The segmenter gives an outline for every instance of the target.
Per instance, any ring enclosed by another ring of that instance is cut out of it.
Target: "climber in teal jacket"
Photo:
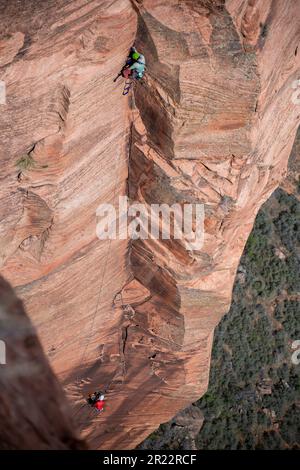
[[[122,72],[122,74],[126,79],[128,78],[132,78],[137,79],[139,80],[143,78],[145,71],[146,63],[145,58],[143,54],[139,53],[135,47],[132,47],[125,66]]]

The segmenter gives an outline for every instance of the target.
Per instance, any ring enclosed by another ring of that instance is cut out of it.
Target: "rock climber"
[[[122,76],[127,79],[128,78],[132,78],[137,79],[139,80],[143,78],[145,72],[145,68],[146,64],[144,55],[138,52],[136,48],[135,47],[131,47],[129,55],[127,59],[126,65],[122,72]]]
[[[105,398],[103,394],[98,398],[93,407],[99,412],[105,411],[104,410]]]
[[[119,74],[114,81],[121,75],[126,79],[132,78],[133,79],[139,80],[143,78],[145,71],[146,64],[144,55],[138,52],[135,46],[131,47],[129,55],[124,66]]]
[[[100,391],[96,392],[92,393],[94,394],[89,394],[88,399],[87,397],[87,402],[90,406],[94,408],[98,411],[101,412],[104,410],[105,398],[104,394]]]

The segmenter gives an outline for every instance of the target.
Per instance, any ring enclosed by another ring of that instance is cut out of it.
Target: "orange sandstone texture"
[[[38,332],[53,367],[69,396],[78,428],[93,448],[133,448],[158,426],[205,393],[208,383],[210,355],[214,327],[230,307],[232,285],[239,259],[259,208],[283,179],[299,120],[300,108],[292,102],[293,84],[299,77],[299,9],[297,0],[254,1],[238,0],[168,1],[50,1],[43,4],[28,1],[22,10],[17,1],[0,2],[2,33],[0,40],[1,60],[0,79],[6,82],[7,102],[1,113],[1,149],[2,179],[0,204],[1,224],[0,256],[2,273],[17,289]],[[99,241],[96,236],[96,209],[100,203],[114,203],[128,191],[130,199],[149,205],[153,203],[202,203],[205,207],[205,240],[201,250],[189,250],[177,240]],[[145,54],[148,66],[146,77],[128,100],[122,96],[122,84],[112,82],[124,62],[128,49],[134,41]],[[98,417],[82,406],[87,392],[106,388],[106,411]],[[24,170],[16,167],[16,161],[25,156],[34,160],[35,165]]]

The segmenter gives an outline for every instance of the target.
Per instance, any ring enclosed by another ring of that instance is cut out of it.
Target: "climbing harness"
[[[130,91],[133,88],[135,81],[134,79],[127,79],[125,83],[123,92],[123,96],[126,96]]]
[[[93,316],[91,325],[85,346],[82,353],[80,364],[84,364],[84,361],[88,347],[90,343],[90,339],[94,328],[95,321],[98,311],[107,267],[110,253],[111,243],[111,239],[109,239],[109,244],[102,273],[98,296],[95,311]],[[120,372],[120,367],[121,369],[123,377],[123,381],[126,374],[126,364],[123,358],[115,371],[112,378],[109,382],[104,388],[105,395]],[[134,315],[134,311],[130,305],[124,305],[123,297],[122,296],[122,292],[120,292],[122,307],[124,314],[126,320],[131,320]],[[125,84],[123,92],[123,96],[126,96],[134,86],[136,81],[138,81],[133,78],[128,78],[125,82]],[[118,152],[115,165],[116,175],[115,185],[114,189],[113,200],[115,200],[118,183],[118,174],[117,169],[119,157],[119,153]],[[77,376],[75,384],[79,386],[84,381],[82,377]],[[85,406],[92,406],[85,402],[78,410],[75,415]],[[113,81],[116,82],[119,77],[122,76],[123,69],[116,77]]]
[[[117,368],[114,373],[111,379],[105,386],[101,391],[87,394],[89,398],[93,396],[95,394],[96,398],[106,394],[109,390],[111,386],[111,384],[115,381],[116,377],[120,372],[120,369],[123,374],[123,377],[126,373],[126,368],[124,362],[122,361]],[[87,406],[92,409],[91,410],[92,414],[98,415],[104,411],[103,409],[101,410],[96,410],[92,404],[86,399],[86,403],[83,404],[75,414],[75,416],[84,408]],[[122,293],[123,292],[120,292],[116,295],[120,296],[121,302],[121,307],[123,310],[126,319],[130,319],[126,317],[126,312],[132,314],[132,308],[129,304],[125,306],[123,298]]]

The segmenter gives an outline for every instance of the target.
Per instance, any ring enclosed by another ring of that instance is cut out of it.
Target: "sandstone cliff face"
[[[299,107],[292,102],[293,84],[299,74],[299,10],[296,0],[169,1],[167,5],[157,0],[73,1],[51,0],[44,4],[28,1],[21,11],[17,1],[0,2],[1,21],[3,34],[0,40],[1,60],[0,79],[6,83],[7,102],[1,115],[1,237],[0,246],[2,273],[16,288],[38,330],[42,343],[54,369],[69,395],[78,427],[94,448],[132,448],[162,422],[166,421],[205,392],[208,382],[210,353],[214,327],[230,305],[232,285],[239,259],[258,210],[282,179],[299,121]],[[100,203],[115,203],[128,191],[131,200],[145,203],[203,203],[205,207],[205,240],[201,251],[188,250],[177,241],[99,241],[96,236],[96,209]],[[147,76],[128,100],[122,96],[122,84],[111,81],[120,69],[134,40],[147,57]],[[107,411],[97,418],[83,406],[85,393],[96,388],[107,389]],[[19,159],[36,163],[24,169],[15,167]]]
[[[299,126],[293,148],[289,160],[287,176],[280,185],[283,190],[289,194],[293,194],[299,201],[300,197],[300,187],[299,183],[300,173],[300,128]]]
[[[54,375],[44,354],[34,328],[25,312],[21,301],[17,299],[10,285],[0,277],[0,337],[5,347],[1,356],[0,377],[0,449],[21,450],[32,449],[45,450],[84,449],[85,445],[76,436],[76,428],[70,418],[70,411],[60,385]]]

